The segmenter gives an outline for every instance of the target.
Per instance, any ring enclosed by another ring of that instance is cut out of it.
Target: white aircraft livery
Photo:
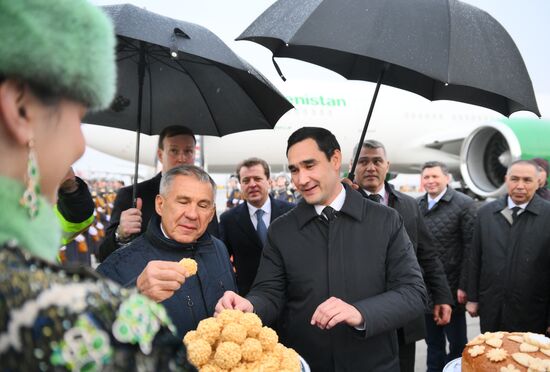
[[[515,160],[536,157],[550,158],[550,120],[539,119],[532,113],[516,113],[509,119],[494,111],[476,106],[448,101],[430,101],[411,93],[383,85],[380,90],[367,133],[366,138],[379,140],[385,145],[393,172],[418,173],[423,163],[432,160],[442,161],[448,165],[455,178],[463,181],[470,190],[481,197],[494,197],[504,193],[503,179],[508,164]],[[375,84],[358,81],[295,81],[278,82],[278,88],[295,107],[282,117],[273,130],[259,130],[237,133],[222,137],[203,136],[204,167],[211,173],[234,172],[235,166],[243,159],[254,156],[265,159],[276,172],[286,169],[286,140],[293,131],[304,126],[317,126],[327,128],[334,133],[342,147],[346,170],[354,148],[358,141],[367,115]],[[84,125],[84,131],[88,146],[123,159],[134,160],[136,136],[133,132],[92,125]],[[158,136],[141,136],[140,163],[155,166]],[[549,100],[539,98],[539,108],[543,115],[547,113]],[[187,123],[166,123],[170,125]]]

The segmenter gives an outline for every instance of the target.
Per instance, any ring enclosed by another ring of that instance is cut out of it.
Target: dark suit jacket
[[[365,199],[346,185],[346,200],[336,219],[328,223],[318,216],[313,206],[302,202],[272,223],[268,230],[268,239],[262,253],[259,269],[252,288],[247,297],[254,306],[254,310],[266,325],[278,324],[280,342],[301,354],[314,372],[375,371],[399,371],[396,329],[411,320],[423,314],[427,295],[419,266],[410,241],[405,232],[402,219],[396,211]],[[332,296],[336,297],[356,307],[365,320],[366,332],[362,332],[341,323],[327,331],[309,324],[317,306]]]
[[[250,218],[247,202],[245,202],[223,213],[220,217],[220,222],[219,226],[221,239],[227,247],[230,255],[233,255],[239,293],[245,296],[249,291],[255,277],[259,264],[262,250],[262,246],[258,236]],[[271,222],[294,207],[294,205],[285,201],[281,201],[270,197],[271,203]]]
[[[120,247],[115,241],[115,232],[119,225],[121,212],[133,207],[132,198],[133,185],[119,189],[116,197],[112,212],[109,226],[107,228],[105,237],[99,247],[98,256],[99,262],[103,262],[110,254]],[[137,184],[136,197],[142,198],[142,216],[141,233],[132,237],[135,238],[145,232],[152,215],[156,214],[155,209],[155,198],[158,193],[162,174],[158,173],[155,177]],[[219,237],[217,216],[214,216],[207,230],[212,236]]]
[[[453,299],[442,264],[436,252],[432,236],[425,224],[418,205],[415,199],[407,195],[397,191],[390,185],[386,182],[385,189],[388,195],[388,206],[396,210],[402,217],[406,231],[413,245],[423,276],[431,300],[436,304],[454,304]],[[425,321],[423,315],[405,325],[399,332],[403,332],[403,338],[405,343],[412,343],[425,337]],[[366,193],[360,190],[361,194],[366,197]]]

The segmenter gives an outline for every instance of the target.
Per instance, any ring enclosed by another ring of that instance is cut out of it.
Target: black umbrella
[[[197,134],[221,136],[236,132],[257,129],[272,129],[280,117],[292,106],[269,81],[238,56],[212,32],[198,25],[162,16],[128,4],[102,7],[114,22],[117,38],[117,57],[118,79],[117,95],[109,110],[89,114],[83,122],[137,131],[136,166],[135,172],[136,178],[139,159],[139,133],[158,134],[164,127],[175,124],[187,126]]]
[[[270,49],[274,56],[295,58],[323,66],[336,72],[349,79],[376,81],[377,85],[360,141],[363,142],[381,83],[414,92],[430,100],[453,100],[490,108],[507,116],[516,111],[527,110],[540,116],[531,81],[522,58],[514,42],[502,26],[485,11],[455,0],[279,0],[258,17],[237,39],[256,42]],[[360,149],[359,145],[350,174],[352,179]]]

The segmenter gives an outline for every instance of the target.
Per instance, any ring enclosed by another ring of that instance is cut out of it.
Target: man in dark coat
[[[451,315],[451,306],[453,299],[442,265],[436,252],[433,239],[424,222],[417,203],[415,199],[397,191],[389,184],[385,180],[390,167],[385,148],[383,144],[374,140],[368,140],[363,143],[357,165],[354,182],[359,186],[358,191],[365,197],[397,210],[403,219],[405,228],[412,243],[421,268],[428,292],[433,302],[433,317],[435,322],[441,326],[449,323]],[[400,372],[414,372],[415,362],[415,342],[425,338],[425,326],[424,315],[421,315],[398,330]]]
[[[417,200],[425,222],[434,239],[436,250],[443,265],[454,299],[453,310],[449,324],[442,326],[436,323],[431,314],[426,314],[425,319],[426,326],[427,360],[428,372],[441,371],[448,361],[460,357],[467,340],[465,311],[464,306],[466,302],[467,256],[470,247],[475,217],[475,207],[473,199],[452,189],[448,184],[450,180],[448,169],[444,163],[435,161],[425,163],[422,168],[421,183],[426,191],[425,195]],[[449,343],[449,352],[446,351],[446,338]]]
[[[136,286],[141,293],[164,305],[177,330],[180,338],[188,331],[196,328],[199,321],[213,315],[216,303],[225,290],[235,290],[236,286],[227,250],[223,243],[206,232],[207,225],[214,216],[215,210],[214,198],[216,187],[209,175],[198,167],[190,165],[182,165],[173,168],[163,175],[160,187],[160,193],[155,200],[156,213],[152,217],[146,232],[126,246],[115,251],[98,267],[97,271],[124,286]],[[191,258],[196,261],[198,268],[196,275],[187,271],[179,262],[184,258]]]
[[[226,244],[229,254],[233,256],[239,293],[243,296],[248,293],[256,275],[268,227],[272,221],[295,206],[285,201],[277,200],[269,196],[269,186],[270,172],[268,164],[264,160],[257,158],[249,158],[240,163],[236,170],[242,191],[242,195],[245,202],[223,213],[220,217],[220,233],[222,241]],[[261,222],[257,217],[261,213]]]
[[[151,218],[155,213],[155,199],[158,193],[162,174],[176,166],[183,164],[194,165],[196,140],[193,133],[189,128],[182,126],[167,126],[159,136],[157,155],[159,161],[162,165],[162,172],[150,179],[137,184],[136,195],[137,200],[134,207],[132,198],[133,190],[132,185],[119,189],[115,201],[109,224],[107,228],[105,238],[99,246],[98,259],[101,263],[115,250],[139,236],[145,231]],[[208,228],[208,233],[218,237],[218,225],[217,218],[213,218]]]
[[[287,154],[293,182],[303,196],[303,200],[294,208],[271,224],[256,278],[247,299],[227,291],[216,306],[217,313],[226,307],[256,312],[265,323],[272,324],[277,321],[281,342],[294,349],[306,359],[313,371],[399,371],[396,329],[423,313],[428,298],[412,245],[404,229],[402,221],[396,211],[365,199],[350,187],[340,183],[341,154],[340,147],[333,134],[326,129],[305,127],[293,132],[288,141]]]
[[[481,331],[518,331],[550,334],[550,204],[536,194],[538,173],[537,166],[533,161],[520,160],[515,162],[509,167],[505,180],[508,192],[506,197],[492,202],[480,208],[475,226],[471,255],[471,262],[467,309],[472,316],[479,314]]]

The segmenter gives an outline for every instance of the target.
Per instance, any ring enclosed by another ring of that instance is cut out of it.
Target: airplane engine
[[[477,128],[464,139],[460,154],[460,171],[464,181],[471,191],[482,197],[497,197],[506,193],[506,188],[504,181],[507,168],[512,162],[521,159],[529,159],[535,157],[550,159],[550,121],[538,119],[501,119],[501,120],[488,123]]]

